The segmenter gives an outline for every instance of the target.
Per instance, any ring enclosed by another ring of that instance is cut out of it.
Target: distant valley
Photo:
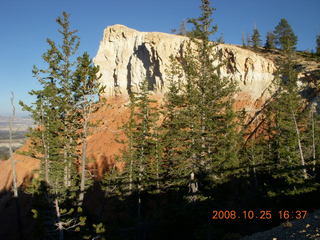
[[[33,120],[31,118],[25,117],[16,117],[13,123],[12,142],[12,146],[14,151],[23,145],[23,144],[25,140],[25,134],[27,133],[29,126],[30,128],[33,124]],[[4,160],[8,158],[9,156],[9,127],[10,117],[4,116],[0,116],[0,160]]]

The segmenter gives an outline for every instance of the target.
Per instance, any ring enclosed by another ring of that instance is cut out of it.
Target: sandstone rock
[[[166,70],[170,64],[170,56],[173,55],[183,54],[188,38],[171,34],[152,32],[140,32],[122,25],[115,25],[106,28],[98,51],[94,61],[95,64],[100,66],[100,71],[102,74],[101,83],[106,86],[106,91],[105,96],[120,94],[126,95],[130,89],[136,89],[140,81],[146,78],[154,85],[155,91],[162,94],[166,91],[168,84]],[[241,92],[236,98],[240,101],[245,99],[246,102],[254,103],[266,94],[266,89],[270,84],[274,77],[275,65],[272,60],[263,57],[251,51],[233,45],[225,44],[219,44],[215,49],[219,54],[221,61],[226,61],[226,65],[222,70],[222,74],[238,81]],[[246,108],[251,108],[250,103]]]

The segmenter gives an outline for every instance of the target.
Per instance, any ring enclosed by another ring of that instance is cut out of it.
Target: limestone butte
[[[156,92],[165,93],[168,83],[166,70],[170,64],[170,55],[178,56],[184,53],[188,39],[187,37],[170,34],[155,32],[140,32],[122,25],[113,25],[105,29],[94,63],[100,66],[100,71],[102,74],[101,83],[106,86],[106,96],[119,94],[126,95],[129,88],[136,89],[139,82],[146,78],[154,85]],[[229,77],[238,82],[241,92],[235,97],[240,101],[244,101],[247,103],[246,108],[250,109],[254,103],[266,94],[266,90],[274,78],[273,74],[276,68],[274,62],[254,52],[234,45],[224,44],[218,44],[215,49],[219,56],[219,63],[225,61],[226,63],[222,69],[223,76]]]

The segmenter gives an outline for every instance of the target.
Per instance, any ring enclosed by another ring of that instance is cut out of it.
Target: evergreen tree
[[[285,60],[280,65],[273,87],[276,91],[265,108],[265,130],[262,132],[267,135],[261,135],[261,141],[265,149],[264,157],[273,167],[271,176],[282,181],[282,185],[279,185],[276,191],[291,194],[306,190],[304,183],[308,178],[308,174],[306,168],[306,155],[302,143],[306,128],[305,121],[305,116],[303,110],[305,103],[299,93],[299,89],[297,84],[298,74],[294,67],[294,62],[292,59],[292,52],[287,52]]]
[[[140,218],[141,214],[142,198],[142,193],[151,191],[156,188],[159,175],[160,158],[157,158],[157,136],[156,132],[157,128],[158,110],[154,107],[155,101],[151,99],[149,90],[150,86],[146,78],[144,81],[139,84],[139,90],[137,93],[131,92],[129,108],[131,112],[130,117],[124,128],[124,132],[127,138],[126,144],[127,148],[123,155],[123,159],[125,162],[125,168],[123,173],[126,177],[129,189],[128,190],[129,193],[136,193],[138,198],[138,217]]]
[[[275,28],[274,33],[275,37],[275,41],[276,45],[281,47],[282,50],[290,51],[291,50],[295,50],[297,42],[297,37],[294,33],[291,27],[286,19],[282,18],[279,23]]]
[[[253,33],[251,38],[252,44],[254,48],[257,48],[261,46],[261,36],[257,28],[254,28]]]
[[[220,69],[221,65],[216,66],[212,63],[218,59],[215,48],[216,44],[209,41],[209,36],[217,31],[217,26],[212,26],[212,21],[211,16],[214,9],[210,7],[210,1],[203,0],[201,7],[202,13],[199,18],[188,20],[195,26],[191,34],[192,37],[183,56],[178,59],[182,67],[182,71],[174,73],[178,79],[181,74],[186,78],[184,82],[176,81],[172,81],[166,99],[168,112],[168,116],[164,123],[167,128],[166,134],[175,134],[178,138],[177,142],[170,141],[166,143],[165,154],[175,157],[169,161],[177,167],[182,166],[180,177],[187,179],[189,175],[195,186],[190,189],[193,194],[197,192],[197,180],[201,176],[210,176],[216,179],[223,178],[222,171],[237,164],[238,142],[236,128],[236,115],[232,108],[233,102],[233,95],[236,91],[236,84],[231,80],[220,75]],[[167,161],[166,156],[164,161]]]
[[[77,62],[77,67],[71,85],[71,90],[73,94],[74,108],[77,114],[74,119],[73,124],[75,125],[74,129],[80,131],[80,134],[76,138],[80,139],[82,149],[81,154],[81,162],[80,167],[81,171],[80,176],[80,187],[79,202],[79,206],[81,206],[83,201],[85,189],[87,185],[87,173],[86,169],[87,161],[86,154],[87,142],[87,138],[89,133],[90,121],[90,115],[98,108],[94,105],[96,96],[104,91],[104,87],[101,86],[98,80],[102,75],[98,76],[99,67],[94,66],[90,58],[89,57],[88,53],[84,53],[81,57],[78,57]]]
[[[201,41],[194,39],[190,40],[197,46],[194,52],[191,48],[187,51],[186,58],[186,64],[183,64],[187,79],[187,96],[191,104],[190,104],[193,111],[189,111],[195,116],[191,116],[195,121],[190,119],[196,134],[197,138],[194,142],[194,151],[200,151],[196,154],[201,160],[197,164],[205,162],[209,163],[211,171],[220,168],[224,168],[235,163],[237,150],[232,148],[237,146],[237,144],[228,145],[234,140],[235,114],[232,109],[233,101],[233,96],[236,91],[236,83],[220,75],[220,69],[221,65],[214,66],[213,62],[219,58],[217,54],[212,54],[216,45],[209,41],[209,36],[217,31],[217,26],[211,26],[212,21],[211,16],[214,9],[210,7],[210,1],[202,1],[202,17],[190,21],[195,24],[194,34],[196,38],[198,34]]]
[[[164,189],[179,188],[179,187],[187,184],[186,179],[188,172],[185,166],[186,163],[184,153],[184,149],[182,145],[185,139],[184,133],[182,130],[188,123],[181,112],[186,106],[182,92],[183,79],[184,73],[181,64],[177,58],[171,56],[171,65],[168,71],[168,79],[169,83],[167,92],[164,99],[165,103],[162,107],[162,114],[164,117],[160,130],[160,141],[162,144],[163,171],[161,177],[163,179]]]
[[[320,35],[318,35],[316,39],[316,54],[319,55],[320,55]]]
[[[252,46],[252,38],[249,33],[248,35],[247,33],[246,40],[246,46],[249,46],[247,47]]]
[[[183,36],[187,36],[189,32],[188,33],[187,26],[187,22],[188,21],[184,20],[180,23],[178,31],[177,29],[172,29],[171,32],[175,34]]]
[[[305,116],[303,124],[304,128],[302,139],[302,142],[303,150],[305,153],[305,158],[306,164],[310,166],[308,170],[308,174],[314,177],[316,177],[318,173],[317,174],[316,168],[319,163],[318,159],[320,147],[319,145],[320,141],[319,134],[320,134],[319,130],[319,119],[320,121],[319,115],[317,112],[317,107],[315,102],[311,102],[305,110]]]
[[[127,186],[128,183],[132,185],[133,183],[129,180],[125,178],[126,172],[125,173],[121,172],[117,169],[115,164],[111,166],[105,174],[102,180],[102,188],[106,197],[108,198],[116,196],[121,199],[122,199],[122,197],[126,195],[131,194],[132,186]],[[115,162],[119,162],[119,157],[115,157]],[[123,160],[127,159],[126,158],[123,154],[122,159]],[[125,152],[124,154],[128,153],[129,152]]]
[[[86,219],[82,213],[82,208],[76,206],[82,204],[85,182],[84,174],[86,161],[85,156],[86,141],[88,121],[88,117],[91,112],[93,101],[92,97],[99,93],[100,87],[97,81],[97,76],[98,68],[94,67],[87,53],[76,59],[76,55],[79,44],[79,38],[76,34],[77,31],[70,30],[69,15],[63,11],[63,17],[58,17],[56,21],[60,27],[59,32],[62,37],[62,44],[58,45],[53,41],[48,38],[49,49],[42,56],[43,60],[47,63],[48,67],[40,70],[34,66],[33,73],[43,88],[39,90],[33,90],[29,93],[36,97],[36,102],[29,106],[20,101],[20,103],[26,111],[30,112],[38,127],[34,129],[30,132],[33,147],[31,153],[34,157],[38,157],[41,161],[40,176],[39,180],[44,182],[45,186],[42,190],[48,204],[46,211],[50,210],[52,214],[45,214],[56,218],[50,222],[52,223],[56,222],[56,226],[51,225],[46,233],[53,232],[52,229],[57,227],[58,231],[58,236],[60,240],[64,239],[65,231],[77,230],[80,226],[84,226]],[[77,163],[81,158],[81,176],[80,195],[78,198],[79,188],[79,176],[77,173]],[[82,143],[82,156],[78,149],[78,145]]]
[[[242,43],[242,47],[246,47],[245,33],[243,31],[242,34],[241,39]]]
[[[275,36],[272,32],[268,32],[266,38],[266,42],[264,48],[267,49],[274,49],[275,47]]]

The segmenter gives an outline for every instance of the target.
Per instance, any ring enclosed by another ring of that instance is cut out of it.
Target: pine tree
[[[254,48],[257,48],[261,46],[261,36],[257,28],[254,28],[253,33],[251,38],[252,44]]]
[[[81,154],[81,162],[80,167],[81,171],[80,176],[80,188],[79,201],[78,205],[81,206],[84,198],[84,194],[86,186],[87,178],[87,173],[86,169],[87,161],[86,154],[87,142],[87,138],[89,134],[90,121],[90,117],[91,113],[98,109],[94,105],[96,96],[104,91],[104,87],[101,86],[98,80],[102,75],[98,76],[99,67],[95,67],[89,57],[88,53],[84,53],[81,57],[78,57],[77,61],[78,61],[76,70],[74,74],[74,79],[71,86],[71,89],[73,93],[74,108],[77,110],[77,114],[74,120],[73,124],[79,124],[75,128],[75,130],[80,130],[81,132],[77,138],[81,140],[82,149]]]
[[[292,57],[293,51],[286,52],[286,57],[280,65],[273,87],[276,91],[273,96],[270,102],[265,109],[265,125],[266,129],[264,132],[268,136],[262,136],[262,141],[265,146],[265,151],[264,158],[273,166],[272,175],[275,179],[280,179],[287,187],[278,188],[277,191],[291,194],[301,191],[305,191],[303,185],[308,178],[308,174],[306,168],[306,156],[303,145],[303,140],[306,129],[305,120],[305,115],[303,112],[304,106],[306,105],[299,92],[297,81],[298,74],[295,69]]]
[[[272,32],[268,32],[266,38],[266,42],[264,48],[267,49],[274,49],[275,47],[275,36]]]
[[[252,46],[252,38],[249,33],[248,35],[247,33],[246,40],[246,46],[249,46],[247,47]]]
[[[137,197],[138,217],[141,218],[142,193],[151,191],[157,188],[157,183],[159,174],[160,158],[157,158],[157,146],[156,142],[157,134],[157,130],[158,110],[154,107],[155,101],[151,99],[149,90],[150,86],[146,78],[144,81],[139,84],[139,91],[136,93],[131,91],[129,108],[131,113],[128,121],[124,127],[124,132],[127,138],[127,139],[124,143],[128,146],[122,158],[125,162],[124,174],[127,180],[126,182],[129,188],[127,193],[136,193]]]
[[[171,65],[168,71],[168,83],[169,81],[168,89],[164,99],[165,103],[162,107],[162,114],[164,118],[160,128],[160,141],[162,144],[163,171],[160,178],[163,179],[163,189],[179,188],[179,187],[188,184],[185,180],[188,175],[188,170],[184,167],[186,163],[182,144],[185,139],[184,133],[182,130],[187,123],[186,120],[180,112],[186,106],[182,92],[183,70],[181,64],[177,58],[171,56]]]
[[[129,97],[130,97],[130,101],[128,107],[130,111],[130,115],[128,120],[124,126],[123,125],[123,129],[127,138],[127,142],[121,142],[127,145],[125,150],[122,156],[123,159],[126,164],[125,169],[125,173],[128,177],[128,193],[131,195],[134,189],[134,182],[133,177],[137,174],[135,162],[134,142],[135,130],[137,126],[136,119],[135,120],[136,108],[136,100],[135,93],[131,93]]]
[[[320,56],[320,35],[318,35],[316,39],[316,54]]]
[[[175,34],[183,36],[187,36],[189,32],[188,33],[187,26],[187,22],[188,21],[184,20],[180,23],[178,31],[177,29],[172,29],[171,32]]]
[[[318,174],[316,170],[318,162],[319,150],[320,150],[319,141],[319,127],[318,129],[319,123],[319,115],[317,112],[317,107],[315,102],[311,102],[305,110],[305,116],[303,124],[304,128],[302,139],[303,151],[305,152],[305,156],[306,164],[310,166],[310,169],[308,169],[308,174],[314,177]]]
[[[242,34],[241,39],[242,43],[242,47],[246,47],[245,33],[243,31]]]
[[[209,163],[211,171],[217,167],[223,168],[236,160],[232,154],[236,154],[235,149],[230,149],[230,142],[234,140],[233,135],[235,115],[232,109],[233,97],[236,91],[236,83],[227,78],[220,76],[220,69],[221,65],[214,66],[213,62],[219,57],[217,55],[213,55],[215,44],[209,42],[209,36],[217,31],[217,26],[209,27],[212,21],[211,16],[214,9],[210,8],[210,1],[202,1],[202,8],[203,14],[199,19],[192,21],[195,25],[195,33],[200,32],[201,41],[196,41],[192,40],[196,46],[196,52],[195,57],[187,54],[186,61],[190,56],[191,60],[189,64],[184,65],[187,78],[187,84],[194,85],[191,94],[190,100],[194,106],[193,114],[197,114],[198,122],[199,126],[195,126],[198,136],[198,146],[194,146],[199,150],[198,157]]]
[[[69,14],[63,12],[62,17],[58,17],[56,21],[60,27],[59,32],[62,37],[62,44],[58,45],[48,38],[49,49],[41,56],[48,66],[46,69],[33,68],[33,73],[43,88],[39,90],[33,90],[29,93],[36,97],[36,102],[29,106],[20,101],[23,109],[30,112],[38,127],[30,131],[32,145],[31,154],[41,160],[40,176],[39,180],[44,182],[45,188],[41,189],[48,203],[46,211],[51,210],[46,215],[54,217],[56,226],[49,226],[50,229],[57,227],[59,240],[64,239],[65,231],[78,230],[79,226],[84,226],[86,219],[83,215],[81,206],[85,189],[86,139],[88,132],[89,116],[93,108],[94,97],[102,90],[97,82],[98,78],[97,74],[98,68],[94,67],[87,53],[76,59],[77,50],[79,45],[79,38],[76,34],[77,30],[70,30]],[[79,176],[77,172],[77,162],[81,160],[81,183],[79,188]],[[82,144],[82,155],[78,148],[78,144]]]
[[[281,47],[282,50],[291,51],[291,50],[295,50],[297,42],[297,37],[294,33],[291,27],[286,19],[282,18],[279,23],[275,28],[274,33],[275,37],[275,41],[276,45]]]
[[[105,197],[109,198],[115,196],[122,200],[123,195],[124,196],[128,196],[126,195],[131,194],[132,186],[127,187],[127,184],[132,184],[130,185],[134,184],[125,178],[126,172],[125,173],[121,172],[117,168],[115,164],[111,166],[105,174],[102,180],[102,188],[104,192]],[[114,162],[118,162],[120,158],[116,157]],[[122,160],[124,160],[126,156],[122,156]],[[126,151],[124,154],[127,153]]]
[[[182,68],[182,72],[176,72],[176,78],[184,74],[185,81],[181,83],[172,81],[167,98],[167,104],[168,114],[167,121],[164,122],[167,129],[167,134],[175,134],[179,137],[177,143],[169,141],[166,146],[165,153],[175,157],[170,161],[172,165],[183,167],[174,171],[180,171],[180,177],[187,179],[189,175],[193,185],[191,189],[192,194],[198,192],[197,187],[200,177],[209,175],[214,178],[219,179],[224,175],[222,171],[237,164],[237,132],[235,131],[236,121],[235,122],[236,115],[232,108],[233,102],[233,95],[236,91],[236,84],[231,80],[220,75],[220,69],[221,65],[216,66],[212,63],[218,59],[218,54],[213,54],[216,50],[216,44],[209,41],[209,36],[217,31],[217,26],[212,26],[212,21],[211,16],[214,9],[210,7],[210,1],[203,0],[201,5],[202,15],[198,18],[188,20],[195,26],[191,34],[192,37],[183,56],[178,58]]]

